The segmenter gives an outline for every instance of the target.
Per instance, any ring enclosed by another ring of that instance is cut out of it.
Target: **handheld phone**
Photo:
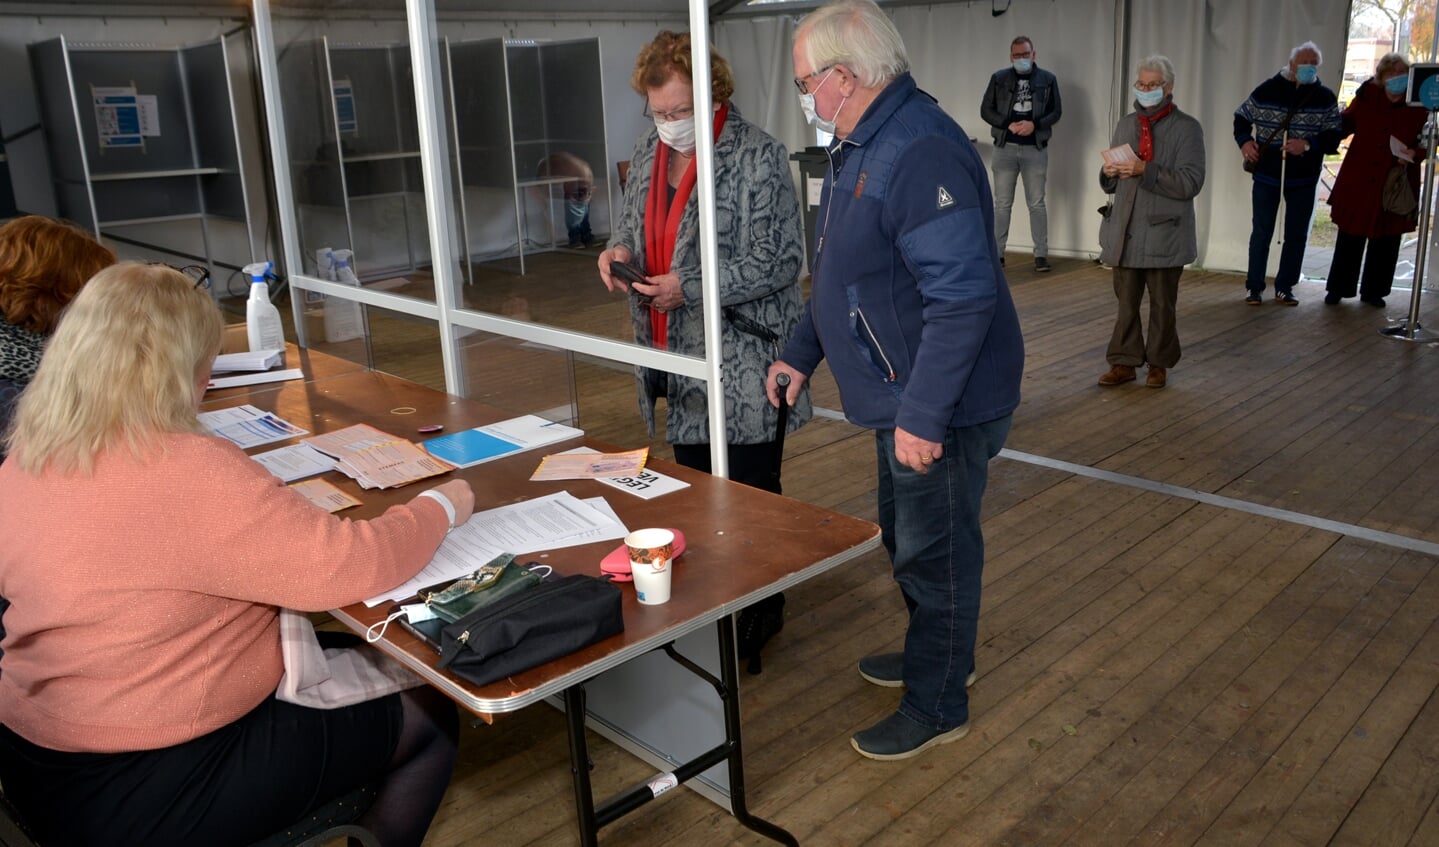
[[[614,261],[610,263],[610,273],[631,285],[635,283],[647,284],[646,277],[640,270],[624,262]],[[642,306],[646,306],[650,304],[653,298],[640,293],[631,286],[630,293],[637,298],[637,303]]]

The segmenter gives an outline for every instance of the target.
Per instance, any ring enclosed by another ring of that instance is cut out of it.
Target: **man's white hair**
[[[1147,71],[1158,72],[1163,76],[1163,82],[1166,87],[1173,85],[1175,77],[1174,67],[1170,59],[1162,55],[1156,54],[1147,57],[1139,61],[1136,67],[1136,78],[1139,72]]]
[[[812,72],[841,63],[856,76],[860,84],[867,88],[877,88],[910,69],[909,62],[903,41],[891,20],[872,0],[836,0],[821,7],[803,19],[796,31],[795,40],[803,39],[803,52]]]
[[[1298,56],[1302,52],[1312,51],[1316,56],[1316,65],[1322,65],[1323,61],[1322,50],[1312,41],[1306,41],[1292,49],[1288,59],[1291,64]]]

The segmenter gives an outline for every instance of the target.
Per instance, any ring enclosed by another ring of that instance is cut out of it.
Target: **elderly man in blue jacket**
[[[792,56],[801,103],[811,123],[835,134],[818,219],[811,299],[797,329],[767,378],[771,402],[778,402],[778,375],[788,374],[790,400],[823,359],[828,358],[849,421],[875,431],[878,463],[878,507],[882,533],[910,617],[903,652],[863,657],[859,673],[875,685],[906,688],[896,712],[851,738],[854,748],[871,759],[903,759],[965,735],[969,719],[967,686],[972,680],[983,561],[980,507],[990,460],[1002,449],[1018,401],[1024,354],[1020,329],[993,235],[992,203],[983,164],[966,134],[912,79],[904,46],[892,24],[871,0],[838,0],[808,15],[798,28]]]

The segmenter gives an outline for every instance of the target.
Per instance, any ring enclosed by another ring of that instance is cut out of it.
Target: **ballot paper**
[[[244,449],[289,439],[299,435],[304,435],[309,432],[270,413],[247,404],[225,409],[198,413],[198,420],[210,433],[230,441]]]
[[[603,499],[581,500],[565,491],[476,513],[466,522],[450,532],[431,561],[412,579],[390,591],[366,601],[368,607],[413,596],[420,589],[453,580],[472,572],[502,553],[522,554],[623,538],[629,532]]]
[[[690,487],[690,483],[665,475],[646,467],[634,474],[617,477],[597,477],[597,481],[646,500],[652,499]],[[587,447],[580,447],[558,455],[583,454],[597,454],[597,451]]]
[[[336,462],[333,458],[305,444],[297,444],[250,456],[275,476],[287,483],[334,469]]]
[[[414,443],[363,424],[357,424],[330,433],[305,439],[304,443],[337,459],[335,468],[359,482],[363,488],[387,488],[396,487],[453,470],[454,465],[425,453]]]
[[[568,451],[545,456],[530,477],[531,481],[544,481],[574,479],[590,479],[610,477],[631,477],[642,472],[648,457],[649,447],[618,453],[609,453]]]
[[[361,502],[325,480],[314,479],[294,483],[289,486],[315,505],[332,513],[360,505]]]

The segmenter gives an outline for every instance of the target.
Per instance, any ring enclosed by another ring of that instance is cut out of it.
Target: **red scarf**
[[[1152,161],[1154,156],[1152,125],[1168,115],[1175,108],[1172,99],[1164,107],[1151,116],[1146,116],[1141,112],[1136,112],[1140,131],[1140,144],[1138,152],[1139,158],[1147,162]]]
[[[678,229],[688,200],[696,182],[697,174],[697,161],[691,160],[676,190],[673,202],[668,203],[668,180],[670,148],[662,142],[657,141],[645,211],[645,271],[647,276],[663,275],[670,272]],[[667,350],[667,314],[650,306],[650,320],[653,347]],[[713,132],[716,142],[729,112],[727,103],[714,116]]]

